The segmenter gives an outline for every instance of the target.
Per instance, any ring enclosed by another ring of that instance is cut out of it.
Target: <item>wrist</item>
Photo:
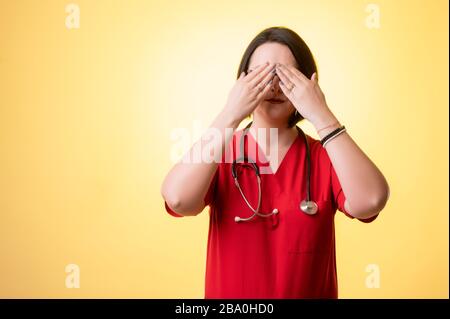
[[[236,129],[239,125],[242,120],[235,116],[225,108],[225,109],[220,112],[219,117],[221,121],[224,125],[224,127]]]
[[[341,124],[334,114],[330,111],[329,111],[318,117],[312,123],[316,131],[320,138],[321,139],[331,132],[333,131],[337,128],[341,126]]]

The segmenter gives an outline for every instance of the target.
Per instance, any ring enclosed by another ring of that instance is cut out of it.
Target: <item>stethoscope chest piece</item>
[[[315,215],[317,212],[318,208],[317,204],[313,201],[311,201],[303,200],[300,204],[300,209],[305,213],[309,215]]]

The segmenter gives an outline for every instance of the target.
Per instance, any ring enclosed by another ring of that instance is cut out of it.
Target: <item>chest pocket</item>
[[[316,202],[318,206],[318,212],[314,215],[309,215],[300,210],[299,202],[292,201],[285,213],[286,213],[286,228],[288,244],[288,253],[313,253],[328,252],[331,248],[333,243],[334,221],[334,215],[332,203],[330,200],[322,200]]]

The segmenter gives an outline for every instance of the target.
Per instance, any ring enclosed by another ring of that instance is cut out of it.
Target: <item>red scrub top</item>
[[[260,212],[266,214],[277,208],[280,213],[266,218],[255,216],[251,221],[235,223],[235,216],[247,217],[253,214],[246,204],[234,182],[231,172],[231,157],[236,158],[239,154],[239,137],[243,134],[241,130],[235,132],[232,140],[218,167],[205,198],[205,203],[210,206],[209,212],[210,216],[208,239],[205,284],[205,298],[338,298],[335,250],[334,216],[337,209],[349,217],[354,218],[344,208],[345,196],[327,153],[319,141],[307,135],[311,156],[311,196],[318,206],[318,212],[314,215],[307,215],[299,209],[300,202],[306,198],[306,150],[303,137],[298,135],[286,153],[275,174],[261,174],[262,200]],[[239,182],[244,193],[252,206],[256,208],[258,197],[257,181],[253,170],[247,166],[239,166]],[[245,154],[253,158],[260,168],[268,165],[258,146],[250,132],[246,137]],[[176,217],[183,217],[170,209],[166,202],[165,206],[168,213]],[[378,215],[368,219],[359,219],[364,222],[372,222]]]

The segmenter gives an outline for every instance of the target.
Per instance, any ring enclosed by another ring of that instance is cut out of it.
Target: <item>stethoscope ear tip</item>
[[[234,222],[240,222],[241,218],[237,216],[236,216],[234,220],[236,221]]]

